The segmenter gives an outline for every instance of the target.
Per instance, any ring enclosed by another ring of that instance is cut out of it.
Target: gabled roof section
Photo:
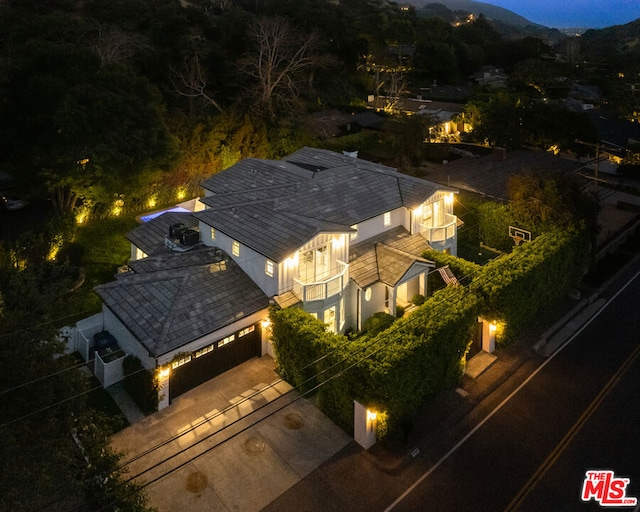
[[[167,212],[143,224],[126,234],[126,237],[130,242],[150,256],[168,252],[163,240],[169,235],[169,227],[174,224],[181,223],[190,228],[198,228],[198,223],[191,213],[185,213]]]
[[[249,203],[230,208],[226,207],[209,209],[193,214],[196,218],[263,255],[276,262],[280,262],[287,258],[294,251],[319,234],[324,233],[350,233],[355,231],[347,225],[338,224],[311,217],[285,211],[278,210],[275,206],[275,201],[265,201],[267,202]]]
[[[377,282],[382,282],[394,287],[415,263],[421,263],[430,266],[435,266],[434,263],[421,257],[422,253],[430,247],[424,237],[420,234],[410,235],[404,227],[399,227],[352,246],[350,250],[350,265],[349,272],[350,276],[360,288],[365,288]]]
[[[201,201],[210,208],[194,214],[196,218],[275,261],[280,261],[318,234],[323,232],[336,233],[350,232],[350,226],[402,207],[414,208],[438,191],[454,190],[431,182],[399,173],[393,168],[331,151],[304,147],[282,161],[247,159],[213,176],[204,182],[202,186],[214,193]]]
[[[423,258],[412,255],[408,253],[383,244],[378,244],[375,246],[376,258],[379,271],[380,281],[390,286],[396,286],[413,265],[420,262],[426,266],[434,266],[434,264]]]
[[[200,249],[185,253],[172,253],[154,257],[134,263],[139,272],[120,275],[116,281],[98,286],[95,290],[105,304],[150,353],[154,357],[158,357],[267,307],[270,300],[232,260],[220,258],[220,249]]]

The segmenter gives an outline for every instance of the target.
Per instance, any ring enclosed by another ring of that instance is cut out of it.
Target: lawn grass
[[[74,321],[84,318],[100,311],[101,301],[92,289],[96,286],[113,280],[119,266],[126,264],[130,257],[130,243],[125,237],[126,233],[139,225],[134,215],[97,220],[78,228],[75,240],[69,250],[69,258],[72,263],[85,269],[85,282],[69,299],[69,311],[78,313],[78,317]]]
[[[458,257],[462,258],[480,265],[484,265],[493,259],[500,255],[500,253],[485,247],[483,247],[478,244],[473,244],[466,242],[458,241],[457,253]]]

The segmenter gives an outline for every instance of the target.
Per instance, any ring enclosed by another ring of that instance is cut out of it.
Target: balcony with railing
[[[444,244],[447,240],[452,239],[456,236],[456,231],[457,219],[455,215],[449,214],[445,214],[444,219],[445,223],[441,225],[432,227],[422,224],[421,227],[421,232],[430,244]]]
[[[324,280],[320,281],[304,283],[298,279],[294,279],[293,291],[305,302],[324,300],[342,292],[348,284],[349,277],[348,272],[349,265],[348,264],[338,260],[338,273]]]

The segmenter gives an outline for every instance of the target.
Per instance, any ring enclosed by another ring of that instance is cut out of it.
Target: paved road
[[[640,277],[636,279],[572,341],[552,358],[533,357],[462,422],[435,430],[419,443],[420,453],[408,463],[390,468],[374,455],[351,443],[324,465],[266,507],[263,512],[368,511],[475,511],[525,510],[530,511],[582,511],[600,509],[595,503],[585,504],[578,498],[586,469],[610,469],[631,479],[627,495],[640,497],[640,401],[639,356],[621,371],[629,356],[640,343]],[[499,410],[478,427],[480,422],[499,405]],[[617,290],[629,280],[628,276],[612,289]],[[417,486],[396,502],[418,480]],[[609,385],[610,393],[600,394]],[[455,445],[459,447],[445,458]]]
[[[448,458],[391,508],[395,511],[434,510],[445,511],[477,511],[517,510],[580,511],[600,508],[595,503],[585,504],[579,498],[585,471],[591,469],[609,469],[632,480],[627,494],[640,497],[640,386],[640,310],[640,278],[636,278],[567,346],[546,364],[507,402]]]

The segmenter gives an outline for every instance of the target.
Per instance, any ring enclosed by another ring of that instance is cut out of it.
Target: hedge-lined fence
[[[482,267],[442,253],[428,252],[424,256],[436,262],[438,266],[449,265],[463,285],[444,288],[435,292],[409,316],[398,320],[385,330],[372,332],[353,338],[326,332],[324,324],[299,308],[279,309],[272,306],[271,315],[273,340],[279,371],[284,378],[302,391],[317,390],[321,409],[347,432],[353,428],[353,401],[357,400],[378,410],[378,437],[401,433],[409,419],[427,397],[456,384],[462,376],[465,359],[479,315],[506,322],[505,339],[515,336],[528,326],[540,311],[577,284],[584,272],[589,258],[588,239],[580,228],[547,233]]]

